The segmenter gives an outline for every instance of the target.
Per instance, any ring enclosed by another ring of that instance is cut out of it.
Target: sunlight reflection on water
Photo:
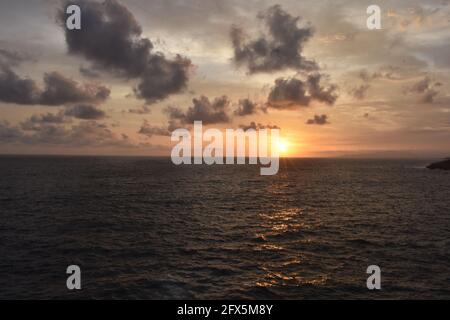
[[[294,233],[297,240],[301,235],[302,230],[310,229],[312,228],[302,216],[305,209],[294,207],[272,213],[263,213],[259,214],[260,220],[260,224],[264,231],[255,235],[256,238],[262,239],[265,243],[256,245],[255,250],[281,251],[288,250],[277,241],[272,241],[273,238],[282,237],[287,233]],[[306,257],[297,256],[293,258],[281,259],[264,263],[260,268],[264,272],[260,279],[256,281],[255,285],[259,287],[294,286],[300,286],[304,285],[313,286],[320,286],[325,284],[327,280],[327,275],[309,276],[302,274],[302,265],[305,261]],[[278,186],[278,191],[283,188],[288,186]],[[308,240],[303,239],[302,243],[307,244]]]

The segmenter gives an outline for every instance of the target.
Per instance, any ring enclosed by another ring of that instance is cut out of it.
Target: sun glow
[[[277,143],[278,152],[282,155],[288,153],[289,149],[289,142],[287,140],[283,139],[279,139],[279,141]]]

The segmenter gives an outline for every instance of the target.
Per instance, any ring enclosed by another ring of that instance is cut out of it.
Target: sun
[[[278,152],[281,154],[286,154],[289,150],[289,142],[287,140],[283,139],[279,139],[279,141],[277,143]]]

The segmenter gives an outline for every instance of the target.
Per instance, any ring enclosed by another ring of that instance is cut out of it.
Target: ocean
[[[281,159],[279,173],[274,176],[259,176],[259,165],[174,166],[168,158],[122,157],[83,157],[1,156],[0,164],[0,299],[328,299],[450,299],[450,172],[426,169],[429,160],[289,159]],[[81,267],[82,290],[68,290],[66,268],[74,264]],[[381,290],[367,290],[368,265],[378,265],[381,270]]]

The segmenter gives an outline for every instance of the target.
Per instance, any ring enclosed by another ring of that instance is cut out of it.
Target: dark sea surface
[[[175,166],[166,158],[78,157],[0,157],[0,298],[72,299],[81,298],[178,299],[256,298],[295,299],[450,298],[450,172],[424,169],[429,160],[283,159],[277,176],[259,176],[259,165],[212,166]],[[69,291],[66,287],[66,267],[72,264],[80,265],[82,272],[82,291]],[[382,277],[382,291],[369,291],[366,287],[368,265],[380,265]]]

